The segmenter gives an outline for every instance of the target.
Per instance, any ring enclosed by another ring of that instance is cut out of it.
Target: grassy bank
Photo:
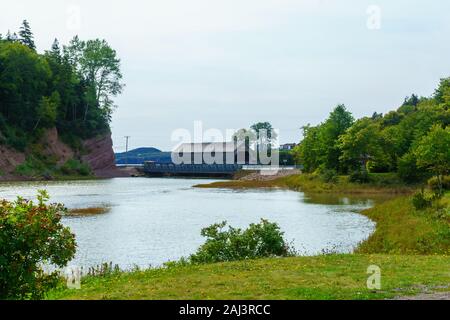
[[[450,276],[448,256],[407,256],[385,255],[326,255],[324,256],[257,260],[194,266],[184,266],[114,274],[103,277],[94,277],[85,279],[80,290],[61,289],[50,292],[49,299],[378,299],[391,298],[401,295],[411,295],[428,290],[432,291],[449,290]],[[371,264],[381,267],[381,290],[375,291],[367,289],[366,283],[368,276],[367,269]]]
[[[209,184],[202,184],[194,186],[200,188],[228,188],[235,189],[258,188],[285,188],[298,191],[305,191],[315,193],[330,193],[353,194],[378,194],[382,193],[397,194],[407,194],[415,191],[415,186],[407,186],[401,183],[395,176],[389,175],[371,175],[371,183],[363,184],[349,182],[348,176],[340,176],[337,183],[328,183],[324,182],[317,176],[305,174],[283,177],[278,179],[265,181],[243,181],[239,180],[225,181],[221,181]]]
[[[443,198],[435,202],[432,207],[421,210],[416,210],[413,205],[411,196],[402,196],[392,200],[380,204],[370,209],[364,210],[362,213],[377,223],[376,231],[371,236],[368,240],[361,244],[357,250],[360,253],[383,253],[422,254],[450,254],[450,191]]]

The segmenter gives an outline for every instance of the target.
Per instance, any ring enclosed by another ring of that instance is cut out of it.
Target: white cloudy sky
[[[124,149],[124,135],[131,135],[131,147],[154,146],[167,150],[172,148],[171,133],[176,128],[193,129],[194,120],[202,120],[205,128],[242,128],[258,121],[269,121],[280,130],[281,142],[297,142],[301,136],[299,128],[307,123],[316,124],[322,121],[336,104],[343,103],[358,117],[397,108],[405,96],[413,93],[430,96],[440,78],[450,76],[450,18],[450,2],[443,0],[418,1],[408,0],[178,0],[131,0],[127,1],[87,0],[72,1],[52,0],[10,0],[2,3],[0,14],[0,32],[16,31],[24,18],[28,19],[33,29],[39,52],[49,48],[54,38],[65,44],[77,33],[82,39],[105,38],[118,52],[121,58],[126,90],[116,101],[119,106],[112,123],[115,147],[119,152]],[[367,27],[368,17],[367,10],[372,4],[381,8],[381,28],[375,31]]]

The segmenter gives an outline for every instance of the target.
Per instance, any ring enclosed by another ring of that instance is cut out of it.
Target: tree
[[[443,105],[446,109],[450,109],[450,77],[448,78],[441,79],[439,86],[436,90],[434,96],[434,97],[438,104],[439,104]]]
[[[33,130],[35,130],[41,122],[43,126],[49,128],[55,126],[57,116],[57,112],[60,102],[60,98],[59,93],[55,91],[50,97],[43,97],[40,102],[37,108],[37,120]]]
[[[347,164],[352,169],[367,171],[367,163],[370,161],[377,163],[386,161],[386,155],[382,147],[384,143],[377,124],[372,122],[370,118],[364,118],[359,120],[343,135],[339,139],[339,147],[342,153],[340,160]]]
[[[253,130],[256,136],[256,142],[257,162],[259,163],[264,162],[262,158],[265,152],[268,156],[272,154],[272,147],[274,142],[277,138],[277,134],[274,130],[272,126],[269,122],[259,122],[251,126],[251,130]],[[264,163],[267,164],[269,163]]]
[[[42,97],[45,96],[52,74],[47,62],[44,58],[19,42],[7,42],[0,44],[0,112],[11,125],[26,132],[30,132],[34,127],[36,120],[36,109],[40,102]]]
[[[428,134],[421,139],[420,142],[414,151],[417,161],[418,168],[423,168],[428,170],[436,176],[438,181],[439,193],[442,194],[442,180],[443,176],[449,173],[450,169],[450,127],[443,128],[440,125],[436,124],[431,129]]]
[[[260,142],[265,143],[269,145],[271,145],[273,141],[277,139],[277,135],[272,126],[269,122],[259,122],[251,126],[251,128],[256,134],[256,139],[261,139],[262,141]]]
[[[34,48],[33,37],[27,21],[25,21],[21,31],[21,38],[19,42],[9,31],[6,40],[0,41],[0,142],[22,151],[33,141],[38,141],[39,136],[44,132],[40,129],[56,126],[58,133],[68,141],[72,141],[75,148],[80,145],[78,139],[85,139],[108,132],[113,106],[113,97],[122,90],[120,62],[115,53],[104,41],[96,40],[84,42],[75,37],[62,51],[57,39],[53,42],[52,47],[42,55],[29,48]]]
[[[3,200],[0,205],[0,299],[41,299],[47,290],[55,286],[58,282],[59,277],[57,273],[44,273],[41,266],[45,263],[49,263],[59,267],[64,267],[74,256],[76,249],[75,236],[61,222],[61,214],[66,210],[62,204],[48,204],[49,197],[45,191],[39,191],[38,196],[38,203],[20,198],[13,202]]]
[[[80,41],[76,36],[71,42],[69,46],[64,49],[66,55],[68,59],[75,67],[82,78],[90,88],[88,93],[84,116],[84,121],[86,121],[91,107],[95,107],[99,108],[105,118],[109,121],[114,107],[113,98],[122,92],[124,85],[122,82],[122,74],[120,68],[120,61],[115,50],[113,50],[105,40],[90,40],[86,42]]]
[[[326,169],[333,169],[337,171],[342,171],[339,161],[341,155],[341,151],[338,144],[339,137],[345,133],[347,129],[351,127],[354,121],[354,119],[351,113],[347,111],[345,105],[340,104],[330,113],[329,117],[320,127],[318,135],[321,152],[321,162]]]
[[[233,141],[236,143],[244,142],[245,140],[246,146],[248,146],[253,143],[256,139],[256,135],[254,131],[252,130],[248,130],[244,128],[243,128],[241,129],[240,129],[233,134]]]
[[[308,172],[312,172],[320,166],[320,152],[321,154],[319,139],[318,135],[319,131],[319,127],[313,127],[309,125],[303,127],[303,133],[304,139],[294,148],[293,152],[296,163],[303,165],[304,171]]]
[[[422,180],[425,176],[423,170],[420,170],[417,166],[417,160],[413,152],[409,152],[402,156],[398,161],[398,170],[397,168],[398,175],[402,180],[408,183],[415,182]]]
[[[33,34],[31,30],[31,28],[27,20],[24,20],[20,29],[19,34],[19,41],[33,50],[36,50],[36,46],[35,46]]]
[[[418,105],[420,101],[417,95],[413,94],[412,93],[411,97],[406,97],[402,106],[416,106]]]
[[[61,50],[58,39],[55,38],[53,43],[51,47],[51,50],[47,53],[51,56],[58,62],[61,63]]]
[[[296,160],[303,164],[306,171],[313,171],[317,169],[325,170],[345,171],[340,162],[341,151],[338,144],[339,137],[343,135],[352,125],[354,121],[352,114],[346,109],[345,105],[341,104],[336,106],[329,116],[327,120],[321,124],[315,127],[307,126],[303,128],[303,133],[304,139],[294,151]]]

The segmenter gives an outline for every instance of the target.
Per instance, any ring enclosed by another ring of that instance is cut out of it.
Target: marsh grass
[[[335,182],[324,182],[319,176],[311,174],[302,174],[283,177],[274,180],[264,181],[245,181],[239,180],[225,181],[221,181],[208,184],[201,184],[194,186],[198,188],[220,188],[241,189],[264,188],[280,188],[301,191],[319,193],[359,194],[411,194],[417,187],[402,184],[395,176],[383,174],[371,175],[371,182],[364,184],[350,182],[348,176],[339,176]]]
[[[98,215],[105,214],[111,211],[111,207],[91,207],[87,208],[77,208],[68,210],[67,215],[68,216],[85,216]]]

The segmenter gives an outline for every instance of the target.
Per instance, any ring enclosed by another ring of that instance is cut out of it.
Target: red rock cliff
[[[90,166],[95,176],[100,177],[112,177],[120,175],[120,173],[115,164],[115,155],[113,149],[113,143],[111,138],[111,134],[107,134],[99,136],[84,141],[83,146],[88,153],[82,157],[82,161]]]
[[[115,167],[115,155],[112,147],[113,145],[110,132],[84,141],[83,143],[84,151],[82,157],[80,155],[61,140],[55,127],[53,128],[46,131],[39,142],[42,152],[45,156],[52,157],[56,160],[58,166],[64,165],[68,160],[73,158],[78,159],[87,164],[88,164],[95,176],[105,178],[125,175]],[[0,180],[6,180],[27,179],[27,177],[23,177],[16,175],[15,170],[17,166],[25,162],[30,150],[23,153],[12,149],[4,145],[0,145]]]

